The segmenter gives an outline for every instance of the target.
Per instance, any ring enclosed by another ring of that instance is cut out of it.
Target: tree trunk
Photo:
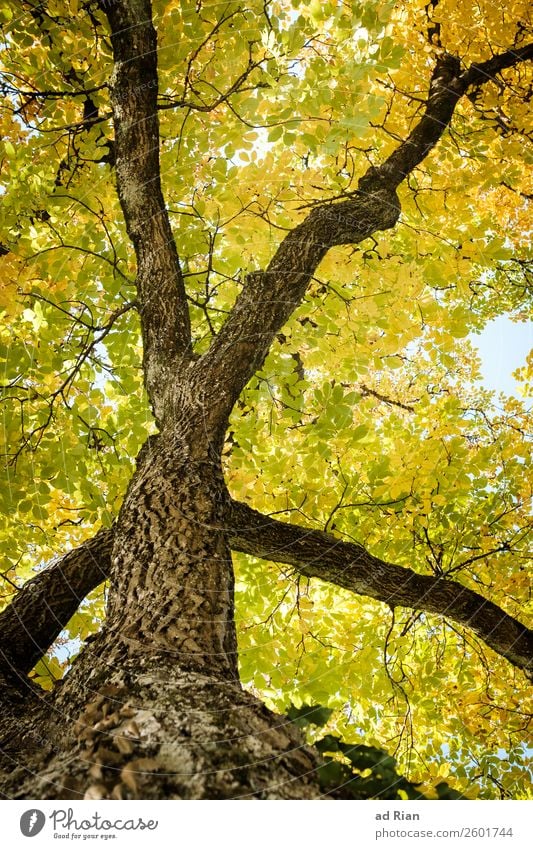
[[[316,757],[288,720],[270,713],[261,702],[241,688],[238,677],[233,602],[233,576],[231,556],[223,527],[228,504],[218,460],[204,440],[189,431],[189,437],[175,433],[151,437],[143,450],[117,523],[112,556],[112,578],[106,625],[76,661],[68,677],[47,700],[37,700],[31,688],[19,693],[15,710],[4,712],[3,729],[10,743],[3,767],[10,773],[14,759],[19,766],[4,781],[3,793],[10,798],[156,798],[167,799],[232,798],[317,798]],[[20,712],[27,705],[33,708],[21,727]]]

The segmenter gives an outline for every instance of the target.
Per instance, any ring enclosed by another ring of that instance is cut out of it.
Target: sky
[[[533,345],[533,323],[515,323],[505,316],[501,316],[494,320],[489,322],[481,334],[471,337],[471,341],[478,349],[482,363],[481,369],[486,387],[493,390],[520,397],[518,384],[512,377],[512,372],[517,368],[525,364],[526,357]]]

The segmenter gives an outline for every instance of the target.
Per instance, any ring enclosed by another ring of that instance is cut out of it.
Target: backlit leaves
[[[524,321],[529,314],[530,170],[528,103],[531,70],[524,63],[461,100],[449,131],[401,189],[402,215],[397,227],[354,248],[337,248],[325,257],[306,295],[234,409],[223,457],[230,493],[258,509],[362,543],[378,557],[433,575],[447,575],[479,591],[525,622],[531,490],[530,366],[519,370],[525,397],[495,399],[481,385],[474,335],[498,314]],[[58,0],[30,9],[21,5],[1,13],[0,263],[2,463],[0,549],[8,585],[3,602],[51,556],[74,545],[116,517],[140,445],[154,427],[143,390],[141,341],[134,300],[135,264],[115,193],[109,84],[110,50],[103,16],[94,5]],[[407,0],[400,3],[262,2],[215,4],[158,0],[153,7],[158,34],[162,182],[183,268],[197,353],[203,353],[225,319],[249,272],[265,267],[283,236],[316,204],[353,192],[369,164],[382,162],[419,119],[436,57],[447,51],[460,57],[464,67],[526,42],[531,10],[522,0],[510,3]],[[297,582],[290,571],[239,557],[235,559],[242,681],[278,709],[319,703],[333,710],[327,732],[393,753],[403,774],[431,795],[443,778],[467,796],[494,796],[493,773],[509,795],[525,792],[526,694],[523,678],[476,640],[446,621],[355,597],[317,582]],[[65,634],[76,649],[104,615],[101,589],[75,616]],[[64,670],[60,651],[34,670],[37,681],[47,688]]]

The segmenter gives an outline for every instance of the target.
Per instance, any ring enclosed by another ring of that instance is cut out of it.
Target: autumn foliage
[[[252,273],[266,268],[285,236],[322,205],[350,200],[370,167],[380,168],[424,116],[435,68],[449,56],[470,79],[433,148],[397,183],[401,214],[395,227],[377,231],[357,244],[338,244],[326,253],[289,320],[276,333],[268,355],[233,407],[222,453],[225,480],[232,498],[270,516],[362,546],[380,561],[455,582],[478,593],[527,626],[531,529],[531,359],[516,373],[524,395],[498,396],[483,386],[475,336],[498,315],[523,323],[530,311],[531,87],[531,8],[527,2],[432,0],[344,3],[328,0],[212,4],[199,0],[156,0],[160,169],[163,192],[182,270],[196,359],[207,353]],[[157,428],[146,392],[134,250],[117,195],[112,52],[105,2],[21,0],[0,11],[0,193],[0,366],[2,375],[1,600],[5,607],[45,563],[114,524],[141,446]],[[269,563],[244,553],[235,545],[236,620],[241,683],[279,713],[304,704],[330,707],[327,732],[393,753],[403,774],[429,794],[442,779],[466,796],[523,798],[527,793],[528,682],[523,672],[451,616],[396,605],[298,574],[281,556]],[[31,677],[48,690],[104,616],[104,584],[88,595]],[[486,64],[503,53],[515,59],[493,67]]]

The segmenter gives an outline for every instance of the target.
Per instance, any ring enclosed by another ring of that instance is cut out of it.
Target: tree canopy
[[[240,679],[245,687],[280,714],[309,704],[331,708],[327,732],[389,751],[404,774],[428,792],[443,779],[465,796],[524,798],[528,785],[527,758],[533,654],[528,622],[530,594],[532,358],[517,373],[524,396],[497,396],[483,386],[474,337],[498,315],[523,323],[530,315],[531,7],[526,1],[452,0],[365,2],[278,0],[214,3],[193,0],[19,0],[1,10],[0,274],[2,421],[2,621],[8,634],[33,593],[43,607],[38,634],[27,627],[17,650],[2,648],[13,664],[48,691],[104,617],[114,531],[136,460],[145,441],[192,408],[218,448],[231,501],[224,527],[233,556]],[[175,374],[192,376],[185,391],[171,383]]]

